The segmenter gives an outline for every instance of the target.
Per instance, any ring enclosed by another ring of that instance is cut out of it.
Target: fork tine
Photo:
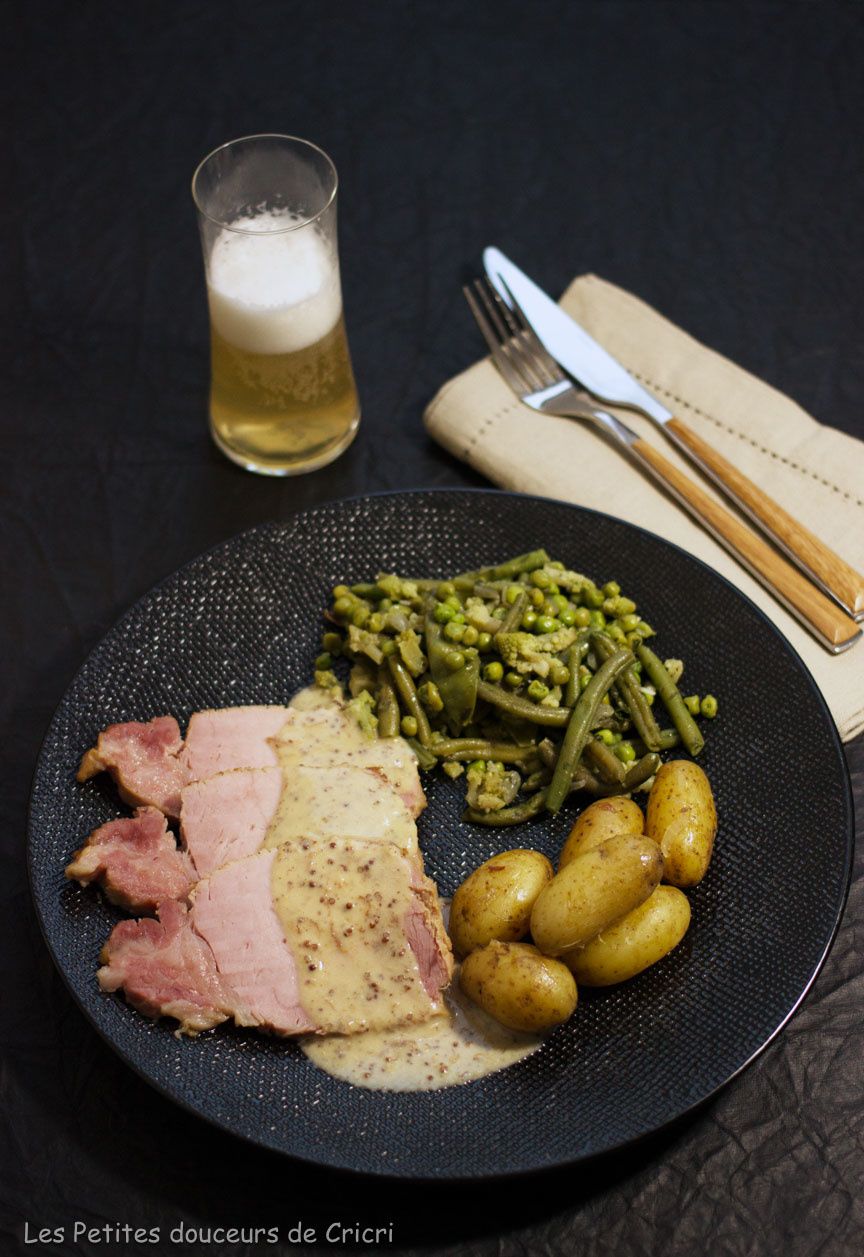
[[[526,351],[521,339],[520,330],[501,298],[488,278],[484,276],[474,284],[505,345],[509,360],[519,371],[524,381],[523,391],[531,392],[542,391],[550,382],[538,368],[532,354]]]
[[[534,355],[548,377],[547,384],[554,383],[565,378],[563,371],[555,360],[548,352],[528,320],[522,308],[504,279],[498,276],[511,304],[510,311],[515,328],[523,335],[527,347]],[[501,303],[506,309],[506,304],[502,299]]]
[[[502,373],[510,386],[520,396],[532,393],[538,388],[530,369],[526,370],[522,357],[517,351],[516,344],[502,320],[500,314],[491,298],[487,283],[482,278],[474,282],[474,294],[494,335],[498,338],[496,363],[506,363],[509,373],[502,366]]]
[[[493,359],[508,386],[518,396],[526,391],[524,382],[510,362],[501,343],[498,339],[491,323],[470,286],[464,285],[463,291],[474,318],[490,350]]]

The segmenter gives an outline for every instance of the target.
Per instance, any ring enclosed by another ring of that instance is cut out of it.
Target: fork
[[[462,289],[497,368],[508,386],[532,410],[552,416],[581,419],[594,424],[629,453],[700,525],[721,544],[832,654],[842,653],[863,636],[860,627],[749,527],[729,512],[655,448],[615,416],[596,406],[592,397],[574,384],[541,344],[511,292],[506,294],[513,307],[507,305],[487,280],[482,279]]]

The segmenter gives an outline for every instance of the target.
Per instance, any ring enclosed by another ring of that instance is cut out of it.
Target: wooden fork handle
[[[748,526],[718,503],[643,438],[637,438],[629,448],[661,484],[665,486],[706,529],[713,535],[802,622],[829,651],[836,654],[850,646],[862,636],[860,627]]]
[[[693,458],[703,471],[723,489],[741,508],[773,537],[780,548],[856,619],[864,619],[864,578],[699,436],[680,419],[673,418],[665,424],[665,430],[677,445]]]

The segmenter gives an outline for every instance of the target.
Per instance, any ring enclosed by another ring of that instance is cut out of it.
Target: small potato
[[[569,953],[562,958],[579,984],[596,987],[606,986],[625,981],[651,966],[673,950],[683,938],[689,926],[691,914],[689,901],[682,891],[670,885],[659,885],[642,904],[599,935],[580,950]]]
[[[595,801],[583,811],[574,824],[560,854],[559,861],[559,871],[579,855],[599,845],[607,839],[618,834],[640,834],[644,832],[644,816],[639,806],[629,798],[616,796]]]
[[[541,852],[527,849],[514,849],[494,857],[477,868],[458,888],[452,900],[449,925],[452,942],[457,953],[464,956],[494,940],[510,942],[524,938],[528,933],[532,908],[541,891],[553,878],[552,864]]]
[[[565,1022],[572,1015],[577,1003],[577,986],[570,971],[561,962],[542,955],[535,946],[519,943],[505,943],[495,940],[480,949],[472,952],[461,965],[460,984],[465,994],[493,1018],[514,1030],[539,1033]]]
[[[661,848],[664,858],[664,881],[679,887],[695,886],[704,876],[710,863],[717,826],[716,808],[708,779],[702,768],[692,761],[677,760],[664,763],[658,771],[648,799],[646,825],[646,832]]]
[[[538,948],[547,955],[556,956],[585,944],[648,898],[659,882],[663,868],[663,858],[657,844],[644,835],[617,835],[577,857],[558,873],[538,897],[531,915],[531,933]]]

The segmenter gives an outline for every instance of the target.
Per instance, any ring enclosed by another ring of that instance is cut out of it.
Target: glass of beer
[[[239,138],[214,150],[197,166],[192,183],[204,254],[211,329],[210,427],[213,439],[225,455],[248,470],[271,475],[292,475],[314,470],[334,460],[351,442],[359,425],[360,409],[344,326],[336,231],[337,173],[329,156],[309,141],[276,133]]]

